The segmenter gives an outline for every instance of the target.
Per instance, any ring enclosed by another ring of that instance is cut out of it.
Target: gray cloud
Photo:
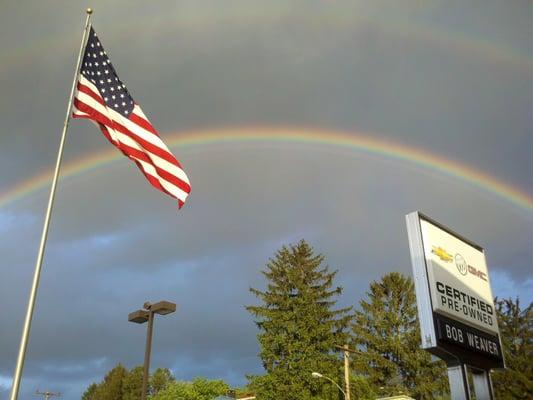
[[[63,391],[65,398],[78,398],[85,387],[118,362],[130,367],[142,363],[144,327],[127,323],[126,315],[147,300],[169,299],[178,302],[178,313],[156,321],[153,365],[171,367],[178,378],[189,379],[197,375],[226,379],[233,385],[245,383],[244,373],[261,373],[255,326],[243,306],[257,302],[247,289],[266,285],[260,271],[279,246],[306,238],[338,273],[337,282],[346,289],[338,304],[355,305],[373,279],[392,269],[411,274],[404,215],[418,208],[486,247],[495,296],[518,295],[531,302],[532,213],[490,192],[414,164],[352,150],[306,144],[236,144],[175,149],[194,183],[190,201],[179,213],[173,201],[149,187],[135,167],[126,159],[60,182],[23,380],[23,395],[29,395],[37,388]],[[481,10],[461,3],[438,2],[395,5],[388,2],[343,2],[273,1],[266,4],[236,1],[221,6],[216,2],[167,1],[150,4],[129,1],[112,3],[94,2],[96,28],[122,79],[165,138],[169,132],[232,126],[298,126],[313,129],[371,132],[376,138],[424,149],[491,175],[531,195],[532,100],[531,19],[523,6],[493,4]],[[83,18],[76,3],[19,4],[5,4],[0,19],[0,61],[2,124],[0,132],[0,193],[50,168],[54,161]],[[0,354],[0,398],[6,398],[15,361],[48,190],[42,190],[0,209],[1,254],[0,302],[4,304]],[[87,121],[72,121],[64,163],[110,147],[100,133]],[[143,20],[143,33],[136,29]]]

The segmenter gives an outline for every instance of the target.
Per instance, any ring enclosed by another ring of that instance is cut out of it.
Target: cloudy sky
[[[63,392],[65,399],[78,399],[85,388],[120,361],[129,368],[143,362],[145,328],[127,322],[127,315],[148,300],[168,299],[179,304],[176,314],[156,320],[152,366],[169,367],[180,380],[201,376],[223,379],[233,385],[245,384],[245,374],[261,373],[254,322],[243,306],[257,302],[247,289],[266,285],[260,272],[278,247],[306,238],[338,273],[336,284],[344,287],[340,305],[356,305],[371,281],[390,271],[411,272],[404,215],[419,209],[485,247],[495,295],[533,301],[533,111],[533,4],[529,1],[372,1],[298,0],[122,1],[3,2],[0,17],[0,206],[0,296],[2,322],[0,332],[0,400],[8,397],[28,298],[48,192],[31,182],[53,168],[87,5],[94,7],[93,24],[122,80],[164,138],[169,140],[192,181],[192,194],[181,212],[170,198],[152,189],[131,162],[122,157],[64,176],[59,185],[21,389],[23,399],[38,389]],[[77,162],[113,150],[99,131],[87,121],[72,121],[64,157],[65,171],[74,170]]]

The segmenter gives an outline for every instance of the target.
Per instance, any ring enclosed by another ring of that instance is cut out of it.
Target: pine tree
[[[382,277],[381,281],[371,283],[367,301],[362,299],[359,303],[361,309],[356,311],[353,327],[353,346],[361,351],[354,358],[354,371],[367,377],[375,388],[380,388],[380,394],[389,395],[403,393],[419,399],[433,399],[445,391],[447,386],[445,366],[443,362],[432,362],[430,354],[419,348],[421,340],[418,324],[414,289],[412,280],[395,271]]]
[[[268,282],[266,291],[250,288],[250,291],[263,302],[258,306],[247,306],[247,310],[255,316],[257,325],[260,331],[258,338],[261,350],[260,354],[266,374],[262,376],[251,377],[250,387],[255,390],[259,399],[264,400],[274,399],[297,400],[337,398],[337,389],[326,381],[312,377],[311,373],[316,371],[333,378],[340,377],[341,364],[335,351],[335,345],[344,343],[350,318],[347,314],[351,308],[334,309],[336,302],[334,298],[343,292],[340,287],[332,288],[336,271],[331,272],[328,267],[323,265],[324,258],[321,254],[315,255],[312,248],[303,240],[296,245],[283,246],[266,265],[266,270],[262,272]]]
[[[493,385],[495,393],[497,399],[507,400],[508,399],[529,399],[533,398],[533,303],[530,303],[525,309],[521,309],[518,297],[516,300],[508,299],[499,300],[495,299],[496,310],[498,317],[498,323],[502,340],[503,349],[506,366],[506,370],[497,370],[492,373]]]

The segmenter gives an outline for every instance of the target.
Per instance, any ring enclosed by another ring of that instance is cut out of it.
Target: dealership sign
[[[497,368],[504,366],[496,314],[484,252],[481,247],[422,214],[416,212],[407,215],[407,225],[422,338],[422,347],[450,363],[459,362],[483,369]]]

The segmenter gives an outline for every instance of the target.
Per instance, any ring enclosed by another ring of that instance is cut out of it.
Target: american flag
[[[177,199],[180,209],[191,191],[189,180],[178,161],[166,146],[118,76],[93,28],[91,27],[80,70],[74,102],[73,118],[86,118],[95,122],[100,128],[106,138],[126,156],[136,163],[151,184],[161,191]]]

